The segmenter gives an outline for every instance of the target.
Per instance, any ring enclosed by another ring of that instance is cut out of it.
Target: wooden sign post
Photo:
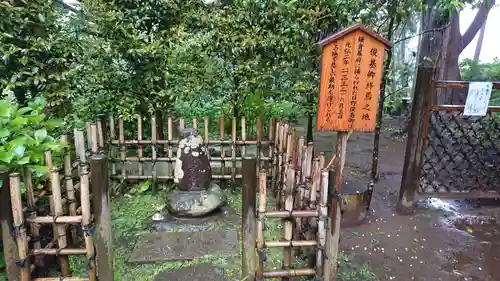
[[[392,47],[390,42],[361,24],[355,24],[319,42],[322,54],[320,89],[317,122],[317,131],[337,131],[336,158],[337,163],[335,174],[335,188],[337,192],[341,192],[342,178],[346,157],[347,140],[353,131],[359,131],[370,132],[375,130],[378,103],[383,72],[383,65],[385,50]],[[340,220],[339,203],[336,196],[332,196],[331,209],[328,221],[327,247],[333,252],[338,248],[339,234]],[[324,281],[330,281],[335,279],[337,260],[336,256],[329,258],[324,271]],[[334,194],[333,189],[329,194]]]

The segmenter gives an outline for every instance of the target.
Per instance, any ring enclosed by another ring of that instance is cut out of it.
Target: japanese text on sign
[[[470,82],[469,87],[468,93],[464,110],[464,116],[485,116],[487,113],[489,103],[493,86],[493,83],[489,82]]]

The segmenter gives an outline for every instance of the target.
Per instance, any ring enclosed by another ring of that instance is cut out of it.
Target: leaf
[[[0,128],[0,139],[2,139],[8,137],[10,135],[10,131],[6,128]]]
[[[21,157],[23,157],[26,150],[26,147],[23,145],[17,145],[15,146],[11,149],[11,150],[14,156]]]
[[[138,191],[139,193],[143,193],[147,191],[152,185],[152,181],[146,181],[145,183],[144,181]]]
[[[32,109],[28,107],[21,107],[23,108],[19,108],[16,112],[16,116],[20,116],[26,114],[26,113],[31,111]]]
[[[48,172],[48,168],[45,166],[37,165],[33,165],[29,167],[31,168],[33,172],[37,173],[39,175],[46,175]]]
[[[12,109],[12,105],[9,101],[5,100],[0,100],[0,117],[4,117],[7,118],[11,116]]]
[[[0,151],[0,162],[2,162],[6,164],[10,164],[12,160],[14,157],[14,153],[11,152],[13,151]]]
[[[28,119],[23,117],[16,117],[11,123],[12,125],[17,127],[18,126],[23,126],[27,124],[28,123]]]
[[[17,164],[20,165],[25,165],[29,163],[30,161],[30,157],[28,156],[26,156],[17,161]]]
[[[34,132],[36,133],[34,134],[35,138],[38,142],[41,142],[47,138],[47,130],[43,128],[44,129],[40,129]]]

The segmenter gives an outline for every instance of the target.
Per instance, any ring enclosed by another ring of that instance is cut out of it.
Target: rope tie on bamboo
[[[15,239],[21,236],[21,234],[26,233],[26,228],[24,224],[21,225],[12,227],[11,236]]]
[[[22,268],[26,265],[26,261],[30,258],[32,254],[31,251],[30,251],[24,259],[15,261],[15,265],[20,268]]]
[[[265,251],[265,249],[259,249],[259,257],[260,261],[265,262],[267,262],[267,255]]]

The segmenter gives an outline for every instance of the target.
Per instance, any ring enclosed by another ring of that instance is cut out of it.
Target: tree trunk
[[[485,31],[487,19],[486,19],[480,31],[474,55],[474,61],[479,61],[481,51],[484,38]]]

